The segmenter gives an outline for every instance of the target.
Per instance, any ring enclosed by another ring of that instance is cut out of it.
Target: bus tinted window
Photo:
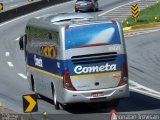
[[[116,24],[108,23],[102,23],[104,24],[99,24],[85,25],[81,26],[71,27],[65,31],[65,48],[67,49],[81,47],[93,44],[119,44],[121,43],[118,28]]]

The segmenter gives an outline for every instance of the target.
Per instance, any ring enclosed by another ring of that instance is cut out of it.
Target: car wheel
[[[77,8],[76,10],[75,8],[75,12],[78,12]]]
[[[96,11],[99,11],[99,8],[97,6]]]
[[[97,3],[96,11],[99,11],[99,5]]]
[[[95,12],[96,10],[96,8],[94,6],[92,11]]]

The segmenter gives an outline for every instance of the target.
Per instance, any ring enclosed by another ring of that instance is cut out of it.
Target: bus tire
[[[52,82],[52,86],[51,84],[52,88],[53,101],[56,111],[57,110],[61,109],[60,108],[60,104],[57,100],[57,98],[55,88]]]
[[[31,89],[34,93],[36,91],[35,82],[33,76],[31,74]]]

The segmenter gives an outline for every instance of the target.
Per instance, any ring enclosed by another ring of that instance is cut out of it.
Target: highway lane
[[[1,35],[0,42],[1,42],[0,47],[0,67],[1,65],[0,74],[0,82],[1,80],[0,89],[0,99],[5,105],[18,112],[22,112],[22,100],[21,98],[23,94],[31,93],[28,88],[27,80],[18,75],[17,73],[21,73],[25,74],[25,66],[23,52],[19,50],[18,41],[15,39],[24,33],[24,27],[27,21],[30,17],[37,16],[41,14],[49,13],[49,12],[53,13],[62,12],[73,12],[73,2],[70,3],[65,3],[61,8],[58,4],[56,7],[49,8],[40,13],[32,14],[26,17],[24,16],[20,19],[1,25],[0,32],[0,37]],[[153,78],[148,75],[148,68],[143,69],[146,70],[146,74],[143,74],[144,78],[150,82],[144,82],[142,75],[139,71],[133,70],[132,71],[133,67],[137,68],[142,64],[140,63],[145,63],[146,59],[141,59],[141,53],[138,58],[138,52],[133,49],[139,49],[135,46],[138,44],[142,44],[141,48],[145,47],[146,43],[151,41],[147,35],[148,39],[145,44],[146,36],[145,38],[146,34],[140,37],[140,39],[138,35],[137,37],[126,38],[128,56],[129,58],[129,69],[130,79],[131,79],[139,83],[149,87],[158,91],[160,91],[158,85],[160,82],[155,78],[151,79],[149,78]],[[68,114],[72,113],[77,114],[81,113],[83,115],[78,115],[79,119],[106,119],[106,113],[110,112],[110,108],[104,108],[98,107],[94,105],[74,105],[69,109],[57,111],[55,110],[53,105],[44,101],[45,100],[39,100],[39,113],[42,113],[44,111],[51,114]],[[144,95],[138,94],[140,93],[131,92],[131,97],[130,97],[123,101],[121,103],[117,110],[123,113],[139,113],[148,112],[159,113],[160,109],[160,104],[159,100]],[[108,3],[101,0],[99,5],[103,4],[101,10],[95,14],[99,14],[106,10],[110,10],[112,4],[114,8],[115,6],[121,4],[117,1],[109,1]],[[158,36],[159,38],[158,32],[155,32],[154,35],[150,34],[149,35],[152,40],[158,44],[157,42]],[[77,115],[69,115],[64,119],[70,119],[68,118],[76,119]],[[51,116],[48,117],[64,118],[65,115],[57,116],[59,115]],[[14,66],[9,66],[7,62],[11,62]],[[156,46],[152,45],[154,46],[150,46],[150,51]],[[151,62],[146,62],[144,65],[153,63]],[[6,55],[6,51],[10,53],[10,55]],[[95,115],[90,113],[102,113]],[[138,59],[135,62],[131,60]],[[144,50],[139,48],[141,52]],[[134,63],[140,62],[138,65]],[[138,76],[142,76],[141,80]],[[153,76],[155,72],[152,72]],[[158,76],[157,72],[155,75]],[[143,43],[145,43],[144,45],[143,47]]]
[[[129,40],[126,40],[128,55],[130,77],[130,79],[134,79],[135,82],[137,82],[141,81],[141,84],[150,88],[154,88],[155,90],[160,91],[160,78],[159,80],[160,74],[159,76],[160,70],[160,51],[159,47],[160,43],[159,38],[160,37],[159,33],[160,31],[156,31],[158,32],[154,32],[143,35],[139,35],[136,37],[130,37]]]

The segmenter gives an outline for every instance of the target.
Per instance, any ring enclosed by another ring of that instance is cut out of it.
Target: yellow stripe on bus
[[[70,78],[81,78],[95,76],[101,76],[113,74],[119,74],[122,72],[120,71],[116,72],[108,72],[104,73],[90,74],[80,75],[70,76]],[[56,77],[62,80],[63,80],[63,77],[49,72],[42,70],[32,66],[27,65],[27,68],[29,68],[43,73],[51,76]]]
[[[120,71],[116,72],[111,72],[101,73],[93,74],[89,74],[81,75],[71,76],[71,78],[81,78],[95,76],[101,76],[113,74],[120,74],[122,72]]]
[[[27,68],[29,68],[37,71],[51,76],[58,78],[63,80],[63,77],[49,72],[42,70],[32,66],[27,65]]]

